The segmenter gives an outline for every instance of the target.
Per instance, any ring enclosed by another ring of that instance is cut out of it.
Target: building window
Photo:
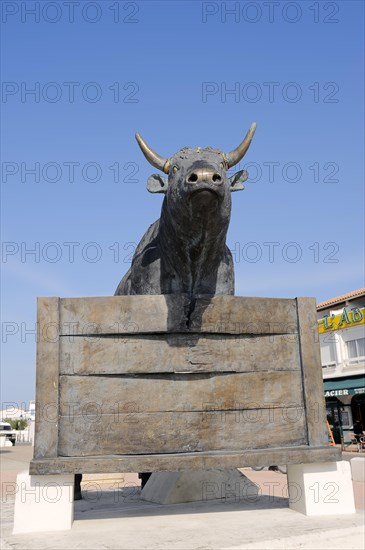
[[[350,340],[346,342],[348,358],[349,358],[350,362],[355,362],[359,360],[360,358],[364,358],[365,354],[365,338],[359,338],[361,339]]]
[[[321,359],[322,367],[325,368],[329,367],[333,367],[335,366],[337,362],[337,358],[335,344],[332,342],[322,342],[321,345]]]

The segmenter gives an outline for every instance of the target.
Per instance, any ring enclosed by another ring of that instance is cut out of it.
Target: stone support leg
[[[32,475],[25,472],[18,474],[17,479],[13,534],[47,531],[58,531],[71,529],[73,521],[73,509],[74,475]]]
[[[308,516],[331,515],[342,515],[355,513],[354,497],[351,476],[351,469],[349,461],[341,461],[337,462],[309,463],[288,465],[287,469],[289,498],[289,505],[291,509],[302,513]]]
[[[219,499],[228,500],[257,500],[258,494],[258,486],[252,482],[237,469],[213,469],[209,470],[192,470],[169,472],[154,472],[147,482],[141,494],[141,499],[162,504],[171,504],[188,502],[207,501]]]

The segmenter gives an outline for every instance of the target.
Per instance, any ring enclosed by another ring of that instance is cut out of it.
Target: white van
[[[11,442],[14,447],[16,440],[16,434],[17,434],[16,430],[13,430],[11,424],[7,423],[8,422],[1,421],[0,424],[0,437],[6,436],[5,437],[5,439],[11,441]]]

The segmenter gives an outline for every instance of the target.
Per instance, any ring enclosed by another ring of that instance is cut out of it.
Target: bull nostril
[[[191,173],[188,179],[188,182],[194,183],[197,182],[198,178],[197,174],[196,173],[192,173],[192,175]]]
[[[220,175],[216,173],[215,173],[212,178],[212,179],[214,183],[218,183],[222,181],[222,179]]]

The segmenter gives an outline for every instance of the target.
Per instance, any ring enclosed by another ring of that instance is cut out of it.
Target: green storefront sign
[[[324,380],[324,389],[325,397],[330,397],[351,396],[360,394],[365,393],[365,376],[355,376],[355,377],[340,379]]]

